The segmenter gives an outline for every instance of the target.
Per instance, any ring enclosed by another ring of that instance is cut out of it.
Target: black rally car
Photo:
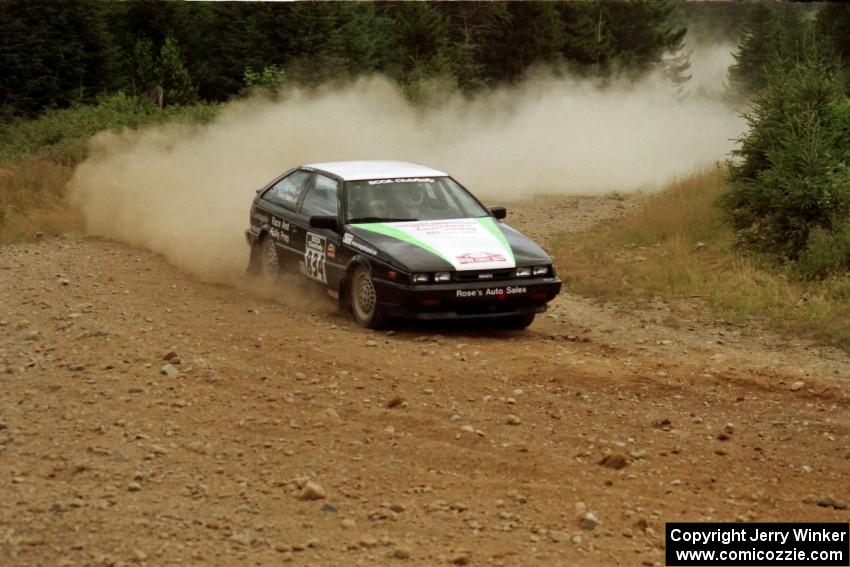
[[[371,328],[381,327],[392,317],[430,319],[492,318],[506,328],[525,329],[562,288],[550,258],[536,243],[499,221],[507,215],[505,207],[486,208],[448,174],[417,164],[388,161],[353,161],[309,164],[288,171],[258,191],[250,211],[250,227],[245,233],[251,249],[250,270],[273,278],[283,269],[294,269],[327,287],[328,293],[350,307],[357,322]]]

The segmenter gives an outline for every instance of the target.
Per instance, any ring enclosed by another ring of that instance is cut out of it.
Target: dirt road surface
[[[0,247],[0,565],[402,565],[661,565],[665,521],[850,521],[850,361],[839,352],[716,321],[700,309],[682,313],[660,303],[649,311],[632,311],[566,293],[525,333],[505,333],[478,326],[403,325],[392,332],[366,332],[321,298],[275,301],[239,288],[201,282],[146,251],[103,240],[73,237]],[[605,198],[548,197],[514,205],[509,220],[545,241],[552,230],[577,228],[622,213],[631,203]]]

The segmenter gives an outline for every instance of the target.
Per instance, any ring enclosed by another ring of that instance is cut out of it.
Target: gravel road
[[[105,240],[71,237],[0,247],[0,564],[12,565],[432,565],[662,565],[665,521],[850,521],[850,362],[843,353],[716,321],[701,309],[675,310],[663,304],[639,312],[566,293],[526,333],[497,332],[482,326],[410,325],[379,333],[360,329],[321,296],[285,286],[271,294],[251,292],[249,286],[212,285],[186,275],[155,254]],[[512,204],[509,221],[548,244],[548,235],[621,215],[636,199],[544,197]]]

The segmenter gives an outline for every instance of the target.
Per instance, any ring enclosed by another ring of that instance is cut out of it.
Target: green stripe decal
[[[482,217],[476,219],[480,225],[493,235],[502,245],[504,250],[507,254],[511,261],[515,264],[515,258],[512,249],[503,233],[491,217]]]
[[[394,227],[381,223],[370,223],[366,224],[354,224],[352,226],[401,240],[421,248],[439,257],[453,266],[455,265],[450,259],[428,244]]]

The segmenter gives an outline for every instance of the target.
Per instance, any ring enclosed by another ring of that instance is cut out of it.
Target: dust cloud
[[[678,89],[657,75],[635,82],[598,84],[592,81],[539,73],[518,85],[499,89],[468,100],[456,94],[441,95],[424,106],[412,106],[391,82],[381,77],[362,78],[343,87],[291,91],[277,101],[257,98],[230,102],[212,123],[201,126],[171,125],[134,131],[102,133],[93,139],[89,158],[77,168],[69,186],[72,204],[82,212],[89,233],[119,240],[158,252],[183,269],[213,281],[228,281],[244,270],[249,252],[243,236],[254,191],[284,170],[303,163],[359,159],[389,159],[419,162],[448,172],[485,200],[511,201],[534,193],[588,194],[656,189],[672,178],[724,158],[743,127],[738,113],[719,98],[698,90]]]

